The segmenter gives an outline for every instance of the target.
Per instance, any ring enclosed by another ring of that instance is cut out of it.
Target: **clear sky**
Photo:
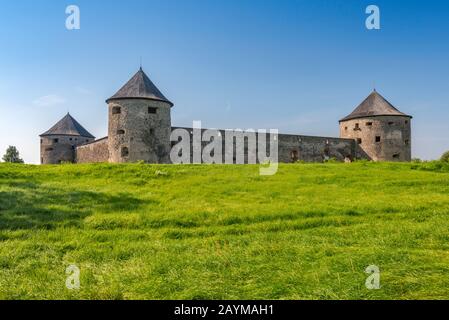
[[[69,111],[86,129],[99,138],[107,135],[107,111],[105,100],[112,95],[138,70],[141,56],[145,71],[160,89],[175,105],[172,111],[172,125],[191,126],[193,120],[201,120],[206,128],[276,128],[281,132],[326,136],[339,136],[338,120],[348,114],[372,91],[374,84],[379,92],[403,112],[413,115],[413,156],[428,159],[438,158],[449,146],[449,1],[311,0],[306,1],[270,0],[137,0],[119,1],[87,0],[17,0],[0,2],[0,154],[10,145],[16,145],[27,163],[39,163],[39,135],[47,130]],[[381,12],[381,30],[367,30],[365,26],[365,8],[371,4],[379,5]],[[81,12],[81,29],[69,31],[65,27],[66,7],[72,4],[78,5]]]

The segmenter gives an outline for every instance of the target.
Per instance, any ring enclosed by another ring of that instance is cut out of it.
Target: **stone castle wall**
[[[376,161],[402,161],[404,162],[411,161],[411,121],[410,117],[394,116],[376,116],[350,120],[346,121],[340,123],[340,136],[346,138],[355,139],[361,151],[365,153],[368,159]]]
[[[108,141],[108,137],[103,138],[90,143],[79,146],[76,149],[75,156],[76,154],[76,163],[104,163],[108,162],[109,158]]]
[[[297,135],[277,134],[278,144],[278,161],[282,163],[289,163],[298,161],[311,162],[322,162],[329,159],[334,158],[340,161],[344,161],[346,157],[350,159],[364,158],[361,154],[357,152],[357,146],[354,139],[348,139],[325,137],[320,137]],[[227,131],[223,130],[217,130],[221,138],[221,145],[222,163],[225,163],[226,157],[226,153],[231,153],[232,158],[232,163],[248,163],[248,155],[249,149],[246,141],[243,148],[244,159],[238,159],[235,155],[235,145],[236,139],[234,139],[233,150],[226,150],[225,144]],[[193,134],[194,130],[192,128],[178,127],[173,127],[172,131],[178,129],[186,130],[190,136],[190,150],[191,156],[189,162],[192,163],[198,162],[193,157],[192,150],[194,150],[193,141]],[[270,138],[268,134],[265,136],[266,146],[266,154],[270,155]],[[202,150],[211,143],[208,141],[202,141],[201,146]],[[171,146],[175,146],[178,142],[174,141]],[[259,138],[259,134],[256,134],[256,142]],[[256,143],[256,155],[258,151],[257,142]],[[202,136],[206,129],[202,129]],[[259,158],[256,163],[260,163]],[[234,151],[234,157],[232,154]]]

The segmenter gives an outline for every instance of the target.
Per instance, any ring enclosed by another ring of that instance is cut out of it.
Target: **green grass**
[[[0,164],[0,299],[449,299],[449,164],[436,163],[414,164],[373,163],[362,162],[351,164],[303,164],[281,165],[275,176],[258,176],[258,166],[174,166],[133,164],[129,165],[85,165],[33,166]],[[67,290],[65,268],[74,263],[81,269],[81,290]],[[367,290],[365,267],[375,264],[381,269],[381,290]]]

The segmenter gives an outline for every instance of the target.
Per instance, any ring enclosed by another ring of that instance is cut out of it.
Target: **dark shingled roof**
[[[65,117],[64,117],[49,130],[39,136],[45,136],[60,135],[79,136],[89,138],[96,138],[85,129],[68,113]]]
[[[359,118],[379,116],[403,116],[412,118],[412,117],[401,112],[397,109],[389,102],[375,90],[351,113],[351,114],[340,120],[340,122]]]
[[[109,103],[110,100],[123,99],[145,99],[161,101],[166,102],[173,106],[173,103],[168,100],[159,90],[153,83],[141,68],[140,68],[138,72],[114,95],[105,102]]]

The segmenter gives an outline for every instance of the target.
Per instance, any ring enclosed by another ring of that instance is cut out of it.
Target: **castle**
[[[171,127],[171,110],[174,104],[167,99],[140,68],[140,69],[118,92],[106,101],[108,105],[108,136],[97,140],[69,114],[68,114],[49,130],[40,135],[41,164],[55,164],[67,162],[78,163],[94,163],[99,162],[122,163],[142,161],[149,163],[170,163],[170,151],[175,142],[170,141],[170,135],[178,127]],[[411,116],[401,112],[374,90],[351,114],[340,120],[340,138],[277,134],[278,148],[278,161],[287,163],[296,161],[319,162],[332,158],[342,161],[351,161],[357,159],[366,159],[376,161],[411,161]],[[192,128],[183,128],[192,132]],[[239,163],[234,156],[234,163]],[[202,143],[203,148],[208,143]],[[224,134],[224,130],[219,131]]]

